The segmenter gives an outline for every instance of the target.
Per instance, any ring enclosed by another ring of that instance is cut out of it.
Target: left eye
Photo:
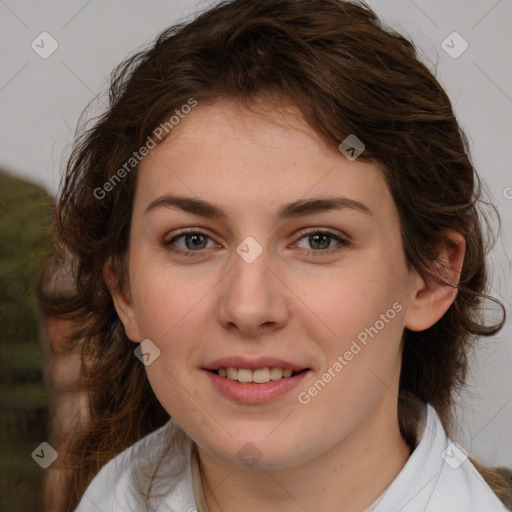
[[[343,244],[345,241],[339,237],[333,234],[325,232],[313,232],[300,237],[299,241],[306,239],[312,249],[317,250],[323,250],[331,248],[331,242],[335,240]]]

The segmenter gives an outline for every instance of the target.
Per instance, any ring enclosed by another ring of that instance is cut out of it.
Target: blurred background
[[[72,290],[64,270],[47,264],[49,253],[48,227],[63,168],[71,150],[75,130],[82,110],[90,104],[89,118],[105,106],[105,92],[111,70],[129,54],[149,43],[161,30],[179,20],[189,19],[214,2],[183,0],[67,0],[0,0],[0,319],[0,512],[60,511],[58,487],[61,472],[56,461],[65,462],[66,435],[71,422],[86,415],[86,402],[77,389],[80,383],[78,352],[66,350],[66,333],[70,325],[39,313],[36,300],[36,286],[39,293],[66,293]],[[384,23],[409,36],[418,46],[420,56],[435,73],[452,100],[459,121],[469,137],[474,162],[486,184],[486,198],[496,205],[502,218],[502,234],[491,254],[492,294],[503,302],[508,312],[508,323],[499,335],[482,341],[472,358],[469,387],[458,399],[459,442],[484,463],[512,467],[512,380],[510,366],[512,359],[512,30],[512,1],[500,0],[368,0]],[[44,504],[42,497],[43,488],[48,499]]]

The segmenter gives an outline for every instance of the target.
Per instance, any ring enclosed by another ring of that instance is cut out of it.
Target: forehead
[[[270,103],[249,110],[230,100],[223,99],[206,106],[199,106],[183,118],[166,140],[151,151],[139,165],[136,204],[148,204],[163,193],[184,194],[204,198],[223,205],[234,214],[241,209],[250,207],[262,212],[270,207],[310,196],[331,196],[340,194],[365,203],[373,210],[382,211],[393,206],[392,201],[381,173],[374,164],[358,161],[350,161],[334,147],[327,144],[305,121],[297,108]]]
[[[277,165],[284,157],[288,161],[299,160],[299,156],[321,156],[335,151],[306,123],[298,107],[288,104],[281,104],[274,99],[267,102],[261,100],[246,107],[229,98],[220,98],[212,103],[198,106],[181,120],[167,139],[152,152],[147,160],[163,155],[164,151],[173,152],[183,150],[187,146],[192,147],[197,159],[206,156],[214,156],[215,160],[222,159],[224,163],[230,159],[249,157],[259,162],[273,160]]]

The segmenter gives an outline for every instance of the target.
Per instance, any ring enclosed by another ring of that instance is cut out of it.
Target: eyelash
[[[295,241],[297,242],[308,236],[319,234],[326,235],[340,243],[333,248],[319,250],[307,250],[306,255],[315,257],[329,255],[339,251],[343,248],[351,245],[348,240],[326,230],[316,229],[318,230],[301,230],[299,233],[299,238]],[[203,251],[202,250],[192,251],[172,248],[172,245],[175,241],[184,236],[194,234],[201,235],[211,239],[211,237],[206,233],[200,230],[193,228],[189,228],[181,231],[169,241],[164,242],[164,246],[173,253],[190,257],[194,257]]]

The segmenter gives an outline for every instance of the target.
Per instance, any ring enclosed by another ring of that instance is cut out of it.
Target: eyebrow
[[[375,215],[366,205],[359,201],[344,197],[325,197],[319,198],[304,199],[289,203],[280,207],[277,216],[279,220],[304,216],[328,211],[349,209],[354,210],[367,215]],[[206,218],[213,218],[226,219],[228,216],[221,208],[205,200],[183,196],[169,195],[165,195],[153,201],[145,210],[145,214],[161,207],[177,209]]]

